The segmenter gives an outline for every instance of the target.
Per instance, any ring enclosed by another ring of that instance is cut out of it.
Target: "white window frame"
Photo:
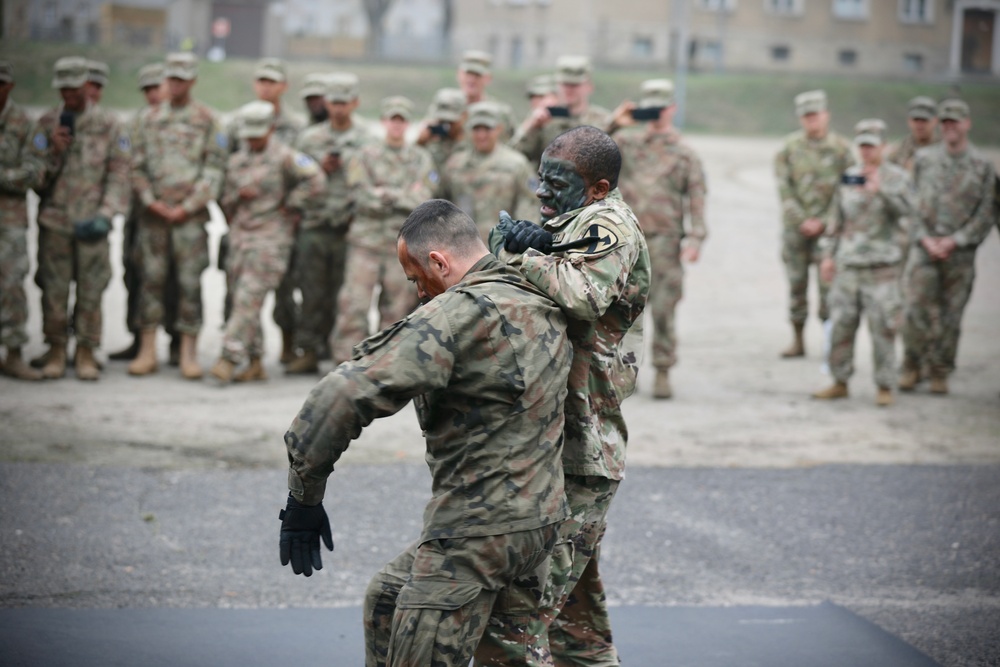
[[[763,0],[763,5],[765,13],[777,16],[801,16],[804,12],[804,0]]]
[[[843,14],[838,11],[841,2],[846,0],[832,0],[831,5],[831,12],[835,19],[849,21],[867,21],[870,16],[870,0],[847,0],[857,5],[858,9],[858,13]]]
[[[899,0],[898,11],[899,21],[904,24],[919,25],[929,25],[934,22],[935,14],[935,0],[925,0],[925,10],[923,16],[917,15],[916,11],[906,9],[910,4],[916,2],[916,0]]]

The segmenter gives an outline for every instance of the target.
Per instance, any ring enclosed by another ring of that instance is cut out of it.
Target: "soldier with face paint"
[[[527,279],[557,302],[569,318],[569,334],[574,350],[568,388],[563,462],[571,517],[563,523],[547,577],[542,609],[532,617],[526,632],[520,618],[494,613],[476,657],[485,665],[506,665],[567,664],[618,665],[603,586],[598,569],[599,546],[605,530],[608,509],[624,472],[627,432],[620,403],[633,393],[642,347],[641,320],[650,286],[650,262],[646,243],[636,218],[616,188],[622,159],[614,140],[599,129],[583,125],[558,136],[546,149],[540,162],[538,191],[542,226],[503,217],[490,236],[490,247],[500,259],[520,269]]]

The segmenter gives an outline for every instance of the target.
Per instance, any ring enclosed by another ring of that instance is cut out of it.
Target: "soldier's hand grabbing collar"
[[[553,241],[553,235],[535,223],[524,220],[518,220],[507,235],[504,246],[508,252],[519,254],[525,252],[529,247],[545,254],[551,253]]]
[[[279,518],[282,522],[279,541],[280,561],[283,566],[291,563],[294,574],[303,574],[307,577],[311,576],[313,570],[322,570],[320,543],[321,537],[328,550],[332,552],[334,547],[329,519],[321,503],[314,506],[302,505],[289,493],[286,508],[280,511]]]

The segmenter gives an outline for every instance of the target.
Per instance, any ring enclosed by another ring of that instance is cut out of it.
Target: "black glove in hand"
[[[519,220],[507,235],[504,247],[509,252],[517,254],[525,252],[528,248],[532,248],[547,255],[551,250],[553,239],[553,235],[535,223],[524,220]]]
[[[107,236],[111,229],[111,220],[106,217],[98,215],[91,219],[79,221],[74,223],[74,234],[78,240],[87,242],[96,241],[103,239]]]
[[[287,565],[290,561],[294,574],[303,574],[307,577],[311,576],[313,570],[322,570],[320,543],[321,536],[328,550],[333,551],[334,547],[329,520],[321,502],[314,506],[302,505],[289,493],[286,508],[279,513],[279,517],[282,521],[279,542],[281,565]]]

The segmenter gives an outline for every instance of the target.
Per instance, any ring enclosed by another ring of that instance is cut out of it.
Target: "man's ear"
[[[600,179],[600,180],[588,186],[588,198],[590,202],[599,201],[607,197],[610,191],[610,182],[606,179]]]
[[[450,261],[446,255],[438,251],[431,251],[428,255],[428,260],[429,268],[436,271],[441,275],[447,275],[450,271]]]

